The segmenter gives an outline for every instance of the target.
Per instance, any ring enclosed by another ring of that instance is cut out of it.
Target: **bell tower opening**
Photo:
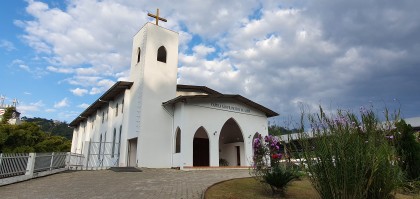
[[[166,63],[166,59],[167,55],[166,48],[164,46],[160,46],[162,47],[159,47],[157,55],[157,61],[159,61],[165,63]]]

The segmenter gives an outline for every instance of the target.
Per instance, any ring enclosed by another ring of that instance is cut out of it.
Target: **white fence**
[[[37,177],[48,175],[66,170],[66,166],[69,162],[70,153],[55,153],[0,153],[0,186],[26,180]]]
[[[86,157],[82,154],[61,152],[57,153],[56,152],[50,153],[0,153],[0,186],[9,184],[34,178],[52,174],[66,170],[92,170],[107,169],[114,166],[118,166],[118,163],[120,154],[118,143],[98,142],[89,142],[88,152]]]

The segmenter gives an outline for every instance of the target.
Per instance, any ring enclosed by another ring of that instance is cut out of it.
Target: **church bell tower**
[[[155,15],[149,13],[149,16],[156,18],[156,24],[152,23],[146,23],[139,32],[134,35],[129,82],[130,81],[134,82],[129,92],[125,95],[126,102],[130,107],[125,116],[125,120],[124,127],[127,131],[127,140],[137,138],[136,155],[137,166],[142,167],[171,167],[172,144],[171,142],[172,130],[172,116],[162,107],[162,102],[165,102],[176,97],[178,55],[179,33],[164,28],[158,25],[158,20],[167,21],[159,16],[159,12]]]

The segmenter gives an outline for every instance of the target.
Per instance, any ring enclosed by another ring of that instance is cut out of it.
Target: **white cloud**
[[[97,94],[102,93],[109,89],[115,82],[111,80],[107,79],[103,79],[99,81],[94,85],[97,85],[97,87],[92,87],[90,92],[89,93],[90,95],[94,95]]]
[[[7,51],[11,51],[16,50],[16,48],[12,42],[5,40],[0,40],[0,48],[3,48]]]
[[[26,64],[25,61],[18,59],[14,59],[9,66],[10,67],[16,67],[28,73],[33,77],[36,79],[42,78],[44,76],[48,74],[48,72],[44,69],[40,67],[32,67]]]
[[[100,88],[95,87],[91,88],[91,89],[89,93],[91,95],[95,95],[103,92],[104,91]]]
[[[70,68],[61,68],[50,66],[49,65],[46,69],[49,71],[58,73],[62,73],[66,74],[73,73],[74,70]]]
[[[59,108],[68,107],[69,105],[69,100],[67,98],[63,98],[61,101],[57,102],[54,104],[54,108]]]
[[[88,90],[86,89],[77,88],[69,90],[75,95],[80,96],[82,96],[88,93]]]
[[[235,2],[218,0],[210,2],[196,1],[184,1],[174,4],[170,1],[164,0],[159,2],[117,1],[70,1],[64,9],[53,8],[42,2],[29,1],[27,12],[35,19],[28,21],[15,21],[15,24],[24,29],[26,33],[22,37],[29,45],[40,53],[40,57],[51,62],[48,71],[65,74],[67,79],[60,81],[79,88],[78,93],[95,95],[104,92],[117,80],[127,80],[132,44],[131,38],[146,21],[153,21],[146,16],[147,11],[154,12],[156,7],[160,7],[162,16],[168,18],[168,23],[164,23],[163,27],[180,32],[179,83],[205,85],[224,92],[241,94],[267,106],[284,115],[299,113],[297,101],[313,105],[331,102],[351,108],[356,107],[372,98],[394,98],[400,96],[405,99],[409,110],[416,110],[420,100],[416,93],[420,93],[418,77],[420,73],[418,69],[420,48],[419,40],[420,26],[418,7],[420,2],[408,1],[377,5],[373,2],[349,1],[296,2],[247,0]],[[31,69],[25,62],[16,60],[15,66],[23,65]]]
[[[210,47],[203,45],[197,45],[193,47],[193,50],[196,55],[202,58],[203,57],[204,57],[211,53],[215,52],[215,48],[214,47]]]
[[[40,111],[41,108],[45,106],[41,99],[40,101],[35,102],[27,104],[28,103],[22,102],[17,106],[17,109],[23,114],[27,114],[31,112],[36,112]]]
[[[83,103],[77,106],[77,107],[85,109],[89,107],[89,104]]]
[[[51,113],[56,111],[56,109],[46,109],[45,112]]]
[[[18,65],[18,67],[25,71],[30,73],[31,71],[29,67],[29,66],[23,64],[19,64],[21,65]]]

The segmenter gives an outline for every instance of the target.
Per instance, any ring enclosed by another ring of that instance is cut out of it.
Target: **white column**
[[[33,176],[34,170],[35,161],[36,153],[29,153],[29,155],[27,165],[26,171],[25,175],[30,177],[31,178]]]

